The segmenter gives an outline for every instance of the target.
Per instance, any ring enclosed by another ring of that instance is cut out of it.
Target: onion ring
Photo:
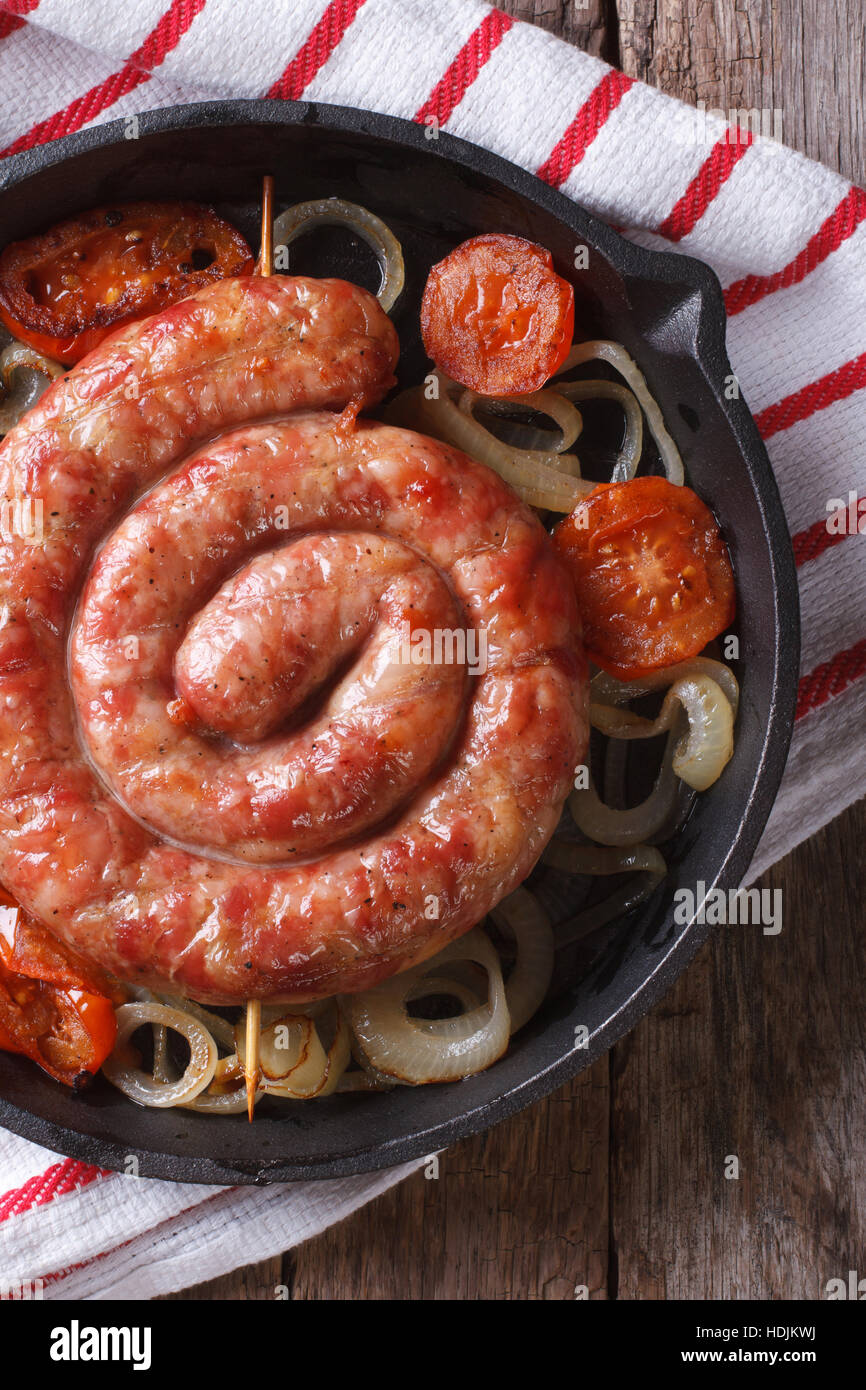
[[[628,384],[642,407],[651,433],[657,447],[669,481],[677,485],[683,485],[684,473],[681,455],[665,425],[661,410],[649,390],[645,378],[634,361],[621,344],[603,340],[591,340],[574,346],[560,369],[560,374],[592,360],[604,360],[615,368]]]
[[[118,1031],[115,1050],[102,1066],[108,1080],[138,1105],[165,1108],[193,1100],[209,1085],[213,1077],[218,1057],[217,1048],[209,1031],[187,1013],[157,1003],[137,1002],[119,1006],[116,1012]],[[126,1046],[133,1033],[144,1024],[154,1024],[177,1032],[185,1038],[190,1048],[190,1060],[182,1076],[175,1082],[163,1083],[144,1073],[140,1068],[130,1064],[126,1055]]]
[[[381,281],[377,297],[385,313],[390,311],[403,289],[405,277],[404,261],[400,244],[387,224],[366,208],[338,197],[306,201],[289,208],[275,219],[273,230],[274,245],[287,246],[314,226],[323,225],[335,225],[347,227],[365,241],[375,252],[379,263]]]
[[[516,962],[506,984],[506,994],[510,1017],[511,1034],[517,1032],[536,1012],[547,994],[552,976],[554,961],[554,936],[547,914],[532,893],[521,886],[505,899],[489,914],[497,926],[506,929],[514,938],[517,950]]]
[[[346,1001],[355,1038],[367,1062],[383,1077],[407,1084],[453,1081],[485,1069],[507,1049],[509,1034],[509,1014],[498,956],[488,938],[477,927],[427,962]],[[406,997],[423,974],[439,970],[446,962],[472,960],[483,966],[488,975],[489,1002],[457,1018],[441,1020],[417,1020],[407,1016]]]

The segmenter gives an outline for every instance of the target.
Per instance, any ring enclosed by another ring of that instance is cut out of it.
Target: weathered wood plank
[[[607,1194],[609,1091],[607,1058],[543,1103],[440,1156],[438,1180],[416,1175],[361,1211],[342,1227],[332,1228],[296,1252],[292,1297],[305,1300],[344,1297],[371,1299],[572,1299],[577,1285],[586,1285],[589,1297],[606,1297],[608,1230]]]
[[[518,19],[533,23],[554,33],[583,50],[610,62],[617,62],[617,25],[611,22],[612,0],[501,0],[497,7]]]
[[[650,1299],[820,1298],[829,1279],[866,1269],[866,1018],[862,984],[866,970],[866,914],[858,873],[866,829],[866,803],[861,802],[762,877],[761,886],[781,890],[784,916],[780,935],[767,937],[756,926],[724,926],[660,1007],[614,1050],[612,1131],[612,1243],[618,1268],[618,1297]],[[739,1160],[739,1178],[724,1176],[732,1155]]]
[[[252,1265],[174,1296],[186,1299],[275,1299],[278,1284],[295,1300],[352,1299],[573,1299],[578,1285],[585,1285],[588,1298],[607,1297],[609,1124],[609,1063],[607,1057],[554,1096],[486,1134],[460,1144],[440,1157],[438,1177],[413,1176],[342,1223],[279,1260]]]
[[[866,28],[862,0],[785,0],[784,4],[760,0],[737,4],[732,0],[617,0],[620,28],[620,64],[625,71],[691,103],[724,110],[757,109],[780,113],[781,140],[861,183],[866,177],[863,154],[866,101]]]

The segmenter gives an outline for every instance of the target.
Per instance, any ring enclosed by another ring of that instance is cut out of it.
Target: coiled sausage
[[[381,397],[392,383],[398,345],[392,326],[369,294],[341,282],[278,278],[226,281],[109,340],[53,388],[0,448],[4,493],[42,498],[46,525],[41,544],[11,539],[0,555],[0,876],[25,906],[59,935],[123,978],[220,1004],[252,997],[299,999],[361,989],[435,951],[469,927],[526,875],[552,832],[586,740],[585,673],[573,590],[539,522],[492,472],[432,439],[360,420],[354,428],[331,410]],[[462,636],[476,638],[484,661],[467,662]]]

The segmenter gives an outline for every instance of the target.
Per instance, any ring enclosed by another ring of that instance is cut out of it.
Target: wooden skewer
[[[247,1001],[246,1014],[245,1083],[246,1087],[248,1119],[251,1124],[254,1117],[255,1097],[260,1077],[259,1058],[259,1043],[261,1027],[261,1002],[258,998]]]
[[[246,1004],[245,1073],[248,1119],[253,1122],[256,1091],[260,1077],[259,1052],[261,1025],[261,1000],[252,998]],[[260,253],[253,273],[259,276],[271,276],[273,272],[273,198],[274,182],[273,177],[268,175],[263,179]]]
[[[273,202],[274,181],[273,177],[268,175],[263,180],[261,234],[261,240],[260,251],[254,274],[261,276],[271,276],[273,272]]]

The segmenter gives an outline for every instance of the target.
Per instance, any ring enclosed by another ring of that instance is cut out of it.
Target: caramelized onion
[[[177,996],[172,996],[160,993],[156,997],[158,1001],[173,1009],[189,1014],[206,1028],[220,1046],[228,1050],[234,1050],[234,1032],[233,1025],[223,1018],[191,1000]]]
[[[346,1001],[356,1041],[365,1058],[379,1074],[402,1083],[415,1085],[456,1080],[485,1069],[507,1049],[509,1033],[509,1014],[500,966],[494,947],[478,927],[428,961]],[[439,980],[448,962],[472,960],[484,967],[488,977],[488,1002],[469,1012],[449,1019],[425,1020],[410,1018],[406,1008],[408,994],[424,975],[434,973]]]
[[[340,225],[353,231],[371,247],[377,256],[381,277],[377,298],[385,311],[389,312],[403,289],[405,273],[402,249],[399,242],[385,222],[366,208],[338,197],[306,201],[289,208],[276,218],[273,229],[274,246],[288,245],[313,227],[319,225]]]
[[[680,486],[685,481],[681,456],[665,425],[661,410],[649,390],[645,379],[634,361],[621,344],[602,340],[592,340],[574,346],[560,369],[563,373],[577,366],[593,360],[602,360],[611,364],[627,383],[643,409],[651,433],[657,447],[669,481]],[[563,386],[557,383],[555,388],[563,392]]]
[[[315,1019],[306,1013],[284,1013],[262,1030],[259,1039],[260,1090],[265,1093],[292,1099],[307,1099],[332,1093],[350,1058],[349,1032],[341,1011],[332,1000],[331,1007],[336,1013],[333,1039],[327,1051],[323,1046]],[[246,1050],[245,1029],[239,1024],[236,1029],[238,1070],[245,1068]]]
[[[463,389],[459,395],[458,406],[461,411],[473,418],[475,410],[480,406],[491,414],[507,419],[517,410],[529,410],[548,417],[557,425],[560,435],[558,442],[551,445],[550,449],[542,451],[523,449],[521,453],[528,456],[535,456],[556,466],[557,460],[550,455],[563,455],[576,441],[582,431],[583,423],[580,413],[564,394],[552,389],[546,388],[524,396],[486,397],[469,389]]]
[[[591,701],[590,720],[594,727],[611,737],[622,739],[649,738],[672,730],[680,705],[688,717],[688,732],[677,744],[672,757],[672,772],[697,791],[704,791],[717,780],[733,753],[733,727],[738,691],[733,674],[719,663],[706,663],[723,672],[728,694],[719,680],[714,679],[695,663],[684,663],[657,673],[656,689],[662,682],[670,686],[657,719],[649,720],[619,706],[624,694],[605,686],[617,702],[610,705]],[[593,695],[603,688],[593,683]]]
[[[109,1081],[139,1105],[165,1108],[192,1100],[208,1086],[214,1074],[218,1055],[216,1046],[210,1032],[187,1013],[157,1003],[138,1002],[121,1005],[116,1011],[118,1031],[115,1049],[102,1068]],[[190,1059],[182,1076],[174,1082],[161,1082],[147,1075],[130,1061],[128,1044],[133,1033],[144,1024],[154,1024],[177,1032],[186,1039],[190,1049]]]
[[[454,387],[440,372],[434,372],[433,377],[437,383],[438,399],[427,399],[425,387],[411,388],[396,399],[386,411],[386,419],[391,423],[430,434],[450,444],[490,467],[501,476],[528,505],[559,512],[570,512],[581,498],[591,491],[595,484],[570,475],[565,469],[580,467],[573,455],[520,450],[506,445],[452,399],[448,391]]]
[[[627,872],[641,876],[635,884],[625,884],[601,902],[580,912],[557,928],[555,939],[557,949],[570,945],[629,912],[650,896],[667,872],[665,860],[657,849],[642,844],[629,850],[605,848],[593,845],[578,845],[555,836],[545,851],[544,859],[550,866],[568,872],[592,875],[614,875]]]
[[[619,383],[601,379],[568,382],[554,382],[552,393],[568,401],[602,399],[613,400],[623,407],[626,427],[624,440],[618,452],[611,476],[613,482],[625,481],[634,477],[640,460],[643,443],[643,419],[639,403],[633,392]]]
[[[591,684],[591,701],[601,704],[619,705],[669,686],[678,680],[706,676],[722,688],[732,708],[733,716],[737,714],[739,699],[739,687],[736,678],[730,668],[723,663],[711,658],[700,656],[661,669],[634,680],[623,682],[604,672],[598,672],[593,678]]]
[[[240,1082],[236,1089],[219,1093],[205,1091],[190,1101],[182,1103],[182,1107],[200,1113],[225,1115],[226,1114],[246,1114],[248,1109],[246,1089]],[[254,1104],[261,1098],[262,1092],[260,1088],[255,1094]]]
[[[672,730],[669,735],[661,765],[652,790],[647,798],[636,806],[623,809],[610,807],[600,800],[591,777],[587,787],[573,791],[569,797],[568,804],[574,822],[586,837],[601,845],[622,848],[637,845],[656,836],[671,819],[677,802],[678,786],[673,764],[676,745],[676,730]]]
[[[506,985],[506,993],[512,1034],[519,1030],[535,1013],[547,994],[552,976],[554,960],[554,936],[548,916],[533,894],[524,888],[518,888],[491,911],[490,916],[498,927],[506,929],[513,936],[516,946],[516,960]]]

